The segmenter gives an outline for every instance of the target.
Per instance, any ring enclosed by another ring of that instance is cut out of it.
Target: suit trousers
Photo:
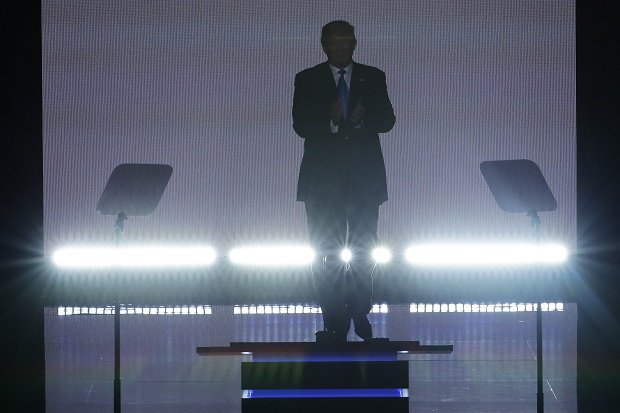
[[[316,297],[322,309],[324,330],[333,331],[338,339],[345,340],[353,319],[356,334],[363,339],[372,337],[371,327],[367,317],[372,307],[373,282],[372,277],[375,266],[371,254],[378,241],[377,227],[379,204],[357,200],[347,196],[330,201],[312,202],[305,202],[309,240],[318,255],[312,267],[313,282]],[[345,263],[340,256],[345,247],[353,253],[349,263]]]

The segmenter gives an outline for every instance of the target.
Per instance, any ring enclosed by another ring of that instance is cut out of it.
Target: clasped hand
[[[365,115],[365,108],[359,100],[352,111],[349,111],[348,117],[347,121],[354,125],[360,124],[363,120]],[[342,118],[342,110],[340,98],[339,98],[331,105],[330,116],[332,121],[335,126],[338,126]]]

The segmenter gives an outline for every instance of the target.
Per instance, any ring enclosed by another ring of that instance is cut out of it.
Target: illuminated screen
[[[393,129],[380,137],[387,170],[389,200],[380,207],[379,234],[382,243],[399,250],[413,242],[446,239],[466,241],[474,239],[531,239],[530,221],[524,214],[505,213],[496,203],[479,169],[481,161],[529,158],[539,166],[558,203],[557,211],[540,213],[544,239],[574,247],[576,237],[575,18],[575,1],[344,1],[136,1],[108,2],[43,0],[42,5],[44,192],[44,234],[46,255],[65,245],[109,243],[114,241],[114,217],[96,213],[97,202],[114,167],[124,163],[162,163],[174,169],[158,208],[149,216],[128,218],[124,235],[126,243],[206,243],[226,252],[238,244],[278,242],[307,243],[304,205],[296,201],[297,179],[304,141],[293,132],[291,112],[295,73],[326,60],[319,43],[321,25],[338,18],[354,24],[358,43],[353,60],[383,69],[397,121]]]

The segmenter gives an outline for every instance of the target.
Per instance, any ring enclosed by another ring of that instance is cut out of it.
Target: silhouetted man
[[[304,153],[299,173],[297,200],[305,203],[309,240],[319,256],[313,265],[313,280],[317,299],[322,309],[325,334],[337,341],[345,341],[352,319],[357,335],[364,339],[372,338],[372,330],[366,315],[371,311],[373,261],[370,253],[378,241],[377,228],[379,205],[388,200],[385,167],[378,134],[390,131],[395,123],[393,109],[388,95],[384,73],[376,68],[353,62],[352,57],[357,43],[352,25],[344,21],[332,21],[322,28],[321,43],[328,61],[296,74],[292,115],[294,130],[304,141]],[[345,265],[340,256],[344,247],[353,253],[349,265]]]

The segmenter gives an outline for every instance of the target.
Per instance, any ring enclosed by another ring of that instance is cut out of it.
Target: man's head
[[[352,60],[352,56],[356,46],[356,40],[354,32],[354,27],[346,21],[339,20],[333,21],[323,26],[321,33],[321,44],[330,64],[340,68],[344,68],[350,64]]]

